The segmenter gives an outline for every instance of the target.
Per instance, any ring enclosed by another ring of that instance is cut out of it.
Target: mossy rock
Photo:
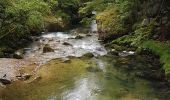
[[[113,43],[114,44],[108,43],[110,44],[106,44],[105,47],[109,49],[115,49],[117,51],[123,51],[127,49],[125,46],[117,45],[119,44]]]
[[[23,59],[24,55],[23,49],[19,49],[21,50],[16,51],[13,55],[14,58],[19,59]]]
[[[110,54],[117,56],[119,55],[119,52],[114,49],[111,49],[110,52]]]

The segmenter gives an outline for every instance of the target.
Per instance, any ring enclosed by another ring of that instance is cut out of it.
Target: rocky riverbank
[[[103,46],[99,44],[98,38],[98,34],[92,34],[86,29],[80,31],[79,29],[75,29],[68,32],[53,32],[45,34],[35,37],[32,39],[33,41],[30,45],[19,50],[14,53],[16,59],[12,58],[0,58],[0,79],[4,79],[1,82],[5,85],[4,80],[12,82],[12,81],[19,80],[24,80],[35,74],[41,66],[45,64],[49,61],[53,59],[60,58],[65,59],[67,63],[67,59],[69,60],[67,57],[71,56],[80,57],[84,55],[86,57],[90,57],[107,54],[107,52]]]

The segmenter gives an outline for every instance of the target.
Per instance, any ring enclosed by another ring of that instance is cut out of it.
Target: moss
[[[97,19],[99,25],[99,29],[102,30],[106,30],[107,32],[107,34],[102,34],[103,37],[105,37],[109,35],[111,35],[115,36],[115,38],[120,35],[121,35],[125,34],[127,30],[125,29],[120,19],[121,19],[119,13],[118,13],[116,8],[115,7],[111,8],[109,6],[106,10],[98,14],[96,19]]]
[[[170,72],[170,43],[166,43],[150,40],[145,42],[144,42],[141,47],[147,49],[151,50],[153,53],[160,56],[160,61],[163,65],[163,69],[165,70],[165,74],[169,74]]]

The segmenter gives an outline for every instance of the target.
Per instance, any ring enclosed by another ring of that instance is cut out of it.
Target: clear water
[[[49,62],[49,63],[45,65],[39,70],[38,75],[42,77],[42,79],[35,81],[34,81],[30,83],[30,80],[24,82],[18,81],[11,85],[1,89],[0,96],[1,100],[158,100],[150,83],[150,82],[140,79],[131,75],[127,72],[116,68],[117,67],[112,65],[116,62],[114,62],[113,58],[108,56],[103,57],[89,59],[77,58],[72,58],[70,62],[66,63],[65,63],[60,59],[53,60]],[[98,71],[94,72],[88,71],[86,68],[91,67],[99,69]]]

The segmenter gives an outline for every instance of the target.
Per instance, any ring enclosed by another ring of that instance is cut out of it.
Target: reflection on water
[[[72,58],[70,62],[66,63],[65,63],[60,59],[53,60],[51,61],[47,64],[42,67],[38,73],[38,75],[42,77],[42,79],[38,81],[34,81],[30,83],[26,82],[17,82],[14,84],[9,86],[5,89],[4,90],[2,89],[0,93],[0,97],[4,100],[158,100],[154,93],[153,89],[150,87],[150,83],[146,81],[129,74],[128,72],[124,71],[118,69],[113,66],[115,62],[113,61],[114,59],[107,56],[105,57],[101,57],[97,59]],[[88,66],[101,69],[101,71],[91,72],[90,73],[87,69]]]

